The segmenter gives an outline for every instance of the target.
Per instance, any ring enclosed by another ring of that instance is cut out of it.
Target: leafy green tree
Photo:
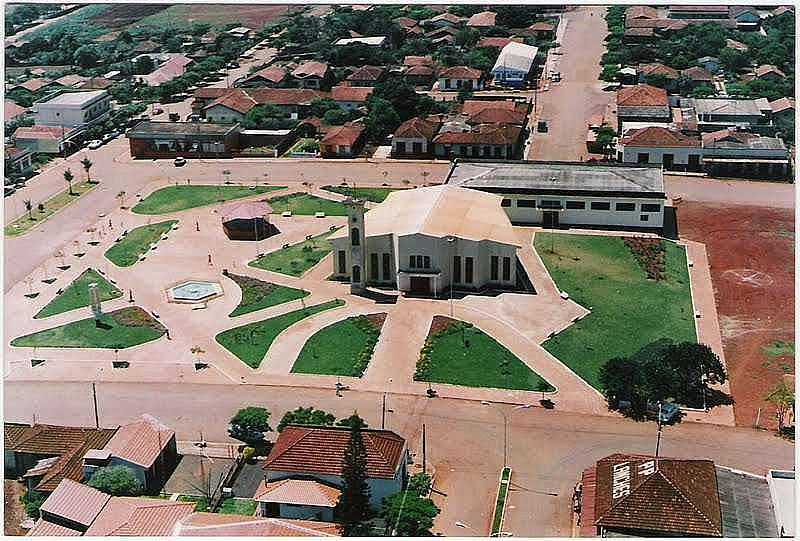
[[[401,119],[391,102],[381,98],[372,97],[368,103],[368,113],[365,122],[367,135],[370,141],[375,142],[380,142],[389,134],[393,132],[401,123]]]
[[[333,110],[340,109],[339,104],[330,98],[317,98],[312,101],[309,108],[309,114],[310,116],[322,118],[328,111]]]
[[[785,428],[787,419],[794,407],[795,401],[795,395],[793,387],[782,378],[772,391],[766,395],[765,399],[775,407],[779,433],[783,433]]]
[[[299,425],[332,426],[335,420],[333,415],[324,411],[315,409],[314,407],[303,408],[299,407],[294,410],[287,412],[281,420],[276,429],[278,433],[282,432],[285,427],[290,424]]]
[[[83,68],[89,68],[96,67],[100,58],[95,48],[85,44],[77,49],[74,54],[74,63]]]
[[[114,496],[136,496],[141,494],[143,487],[131,469],[122,465],[114,465],[100,468],[94,472],[87,483],[91,487]]]
[[[667,78],[664,74],[659,73],[655,73],[646,75],[645,82],[649,85],[661,88],[666,88],[670,84],[671,80]]]
[[[270,415],[269,411],[261,407],[250,406],[239,410],[235,416],[231,419],[228,431],[231,436],[247,443],[258,443],[264,440],[264,433],[272,431],[269,422]]]
[[[23,503],[27,516],[35,520],[38,520],[40,516],[40,508],[46,499],[45,495],[34,490],[30,490],[20,497],[20,501]]]
[[[664,357],[660,359],[650,359],[651,363],[656,362],[672,368],[673,373],[672,390],[672,397],[684,404],[689,403],[696,397],[702,393],[706,383],[714,385],[724,383],[727,379],[727,373],[720,359],[708,345],[686,342],[673,345],[666,349]]]
[[[144,55],[137,59],[134,65],[134,74],[148,74],[155,70],[155,64],[152,58],[148,55]]]
[[[696,87],[688,93],[689,97],[696,98],[703,98],[711,96],[715,94],[714,89],[710,86],[706,84],[701,84]]]
[[[326,124],[331,125],[340,125],[344,124],[350,120],[351,116],[350,112],[349,112],[339,108],[329,110],[323,115],[323,119]]]
[[[63,176],[64,180],[68,183],[68,194],[70,195],[74,195],[74,193],[72,189],[72,181],[74,180],[74,176],[70,169],[68,168],[63,172]]]
[[[620,409],[622,401],[630,402],[630,415],[636,419],[643,419],[646,413],[647,401],[646,387],[643,373],[639,364],[629,358],[617,357],[611,359],[599,369],[599,380],[607,398],[610,409]]]
[[[477,30],[470,28],[465,28],[457,31],[457,32],[454,36],[454,42],[457,46],[464,47],[474,47],[477,43],[480,38],[480,34]]]
[[[419,473],[414,475],[409,479],[408,486],[408,490],[422,496],[427,496],[431,490],[432,480],[431,476],[425,473]]]
[[[602,150],[604,157],[607,157],[611,154],[613,154],[613,147],[612,149],[613,142],[616,136],[616,131],[612,128],[607,126],[603,126],[598,131],[596,140],[597,144]]]
[[[357,412],[354,412],[351,416],[341,419],[335,424],[338,426],[344,426],[352,428],[364,429],[368,428],[368,424],[359,416]]]
[[[93,162],[87,157],[89,156],[84,156],[84,157],[80,162],[86,173],[87,177],[87,182],[91,182],[90,172],[91,166],[92,168]]]
[[[722,65],[731,73],[735,73],[751,64],[751,58],[744,52],[732,48],[724,47],[719,53],[718,57]]]
[[[342,474],[343,480],[342,492],[336,508],[336,513],[342,526],[342,532],[344,536],[363,536],[368,534],[369,530],[366,522],[369,518],[370,500],[370,489],[366,481],[367,455],[362,433],[360,427],[354,426],[351,430],[350,440],[346,449]]]
[[[244,128],[249,129],[280,129],[287,126],[289,122],[282,110],[278,107],[272,104],[264,104],[253,107],[245,116],[241,123]]]
[[[424,498],[409,490],[407,494],[401,492],[385,498],[382,503],[381,515],[392,530],[392,535],[406,537],[431,537],[434,518],[440,513],[440,509],[428,498]]]

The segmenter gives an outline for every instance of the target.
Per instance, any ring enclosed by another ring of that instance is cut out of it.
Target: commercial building
[[[44,102],[35,103],[32,107],[36,125],[68,128],[83,127],[101,121],[108,115],[110,107],[110,96],[104,89],[85,92],[65,92]]]
[[[768,120],[754,99],[705,98],[680,98],[680,108],[689,108],[695,111],[697,118],[698,128],[704,132],[714,131],[731,127],[737,127],[741,129],[746,129],[766,123]]]
[[[790,168],[790,153],[782,140],[775,137],[767,137],[752,133],[727,128],[714,132],[702,134],[702,160],[706,171],[713,176],[722,176],[771,179],[784,179],[788,176]]]
[[[361,45],[373,47],[388,48],[392,45],[388,37],[384,36],[366,36],[364,37],[343,38],[338,40],[334,43],[334,46]]]
[[[546,227],[571,226],[610,229],[661,230],[664,224],[664,207],[666,199],[661,166],[651,166],[618,164],[612,165],[596,165],[580,162],[553,162],[523,161],[501,162],[456,160],[446,180],[447,184],[501,195],[501,205],[512,223],[539,225]]]
[[[135,158],[204,157],[229,157],[239,150],[240,133],[238,124],[224,124],[205,122],[141,121],[126,131],[126,136],[129,140],[131,156]]]
[[[521,87],[525,85],[529,79],[535,64],[538,51],[537,47],[527,45],[512,41],[503,47],[491,71],[494,78],[494,84],[499,85],[515,87]]]
[[[334,278],[349,280],[353,289],[360,289],[366,285],[389,286],[402,292],[420,295],[440,295],[451,288],[469,291],[510,288],[516,285],[516,253],[519,243],[510,222],[500,205],[500,197],[454,186],[443,185],[392,192],[385,201],[364,215],[360,202],[349,202],[349,227],[338,231],[329,237],[334,250],[333,271]]]

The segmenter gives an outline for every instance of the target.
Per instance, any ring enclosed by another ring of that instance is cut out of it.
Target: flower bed
[[[654,238],[643,238],[627,237],[623,239],[625,244],[645,271],[649,279],[660,281],[665,279],[666,265],[666,251],[663,240]]]

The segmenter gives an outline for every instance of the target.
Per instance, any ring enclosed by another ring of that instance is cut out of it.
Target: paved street
[[[562,82],[548,84],[550,89],[538,93],[538,119],[548,122],[549,129],[548,133],[535,133],[533,146],[527,155],[528,159],[577,161],[588,158],[585,142],[588,120],[592,115],[603,111],[606,105],[613,97],[613,93],[601,91],[602,83],[597,79],[600,72],[599,61],[605,50],[603,41],[607,32],[603,19],[605,8],[598,6],[581,6],[563,13],[564,36],[560,43],[562,55],[558,56],[557,69],[561,74]]]
[[[595,460],[616,451],[652,452],[655,444],[655,425],[620,419],[579,415],[533,408],[511,414],[509,463],[515,470],[505,529],[519,536],[569,535],[571,490],[581,471]],[[477,535],[454,524],[462,520],[481,533],[487,533],[498,474],[502,464],[502,417],[497,410],[472,401],[389,396],[387,426],[408,438],[417,465],[421,462],[421,426],[426,424],[428,461],[436,468],[436,488],[448,496],[437,498],[444,509],[434,529],[447,535]],[[338,399],[333,391],[298,389],[291,392],[267,386],[99,383],[97,389],[100,422],[103,427],[119,424],[142,412],[149,412],[177,430],[178,439],[198,439],[200,430],[209,441],[227,441],[226,423],[239,407],[258,403],[271,410],[273,427],[287,409],[313,405],[342,417],[356,410],[374,427],[380,425],[381,393],[346,393]],[[793,446],[767,433],[686,423],[665,429],[662,444],[662,456],[694,458],[706,457],[728,466],[762,474],[770,467],[789,468],[793,461]],[[9,421],[40,422],[94,425],[90,383],[14,382],[5,382],[5,416]]]

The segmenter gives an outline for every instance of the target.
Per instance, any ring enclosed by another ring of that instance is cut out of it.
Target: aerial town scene
[[[134,3],[68,4],[5,3],[3,322],[4,532],[8,536],[405,537],[795,537],[795,7],[781,4],[330,4]]]

